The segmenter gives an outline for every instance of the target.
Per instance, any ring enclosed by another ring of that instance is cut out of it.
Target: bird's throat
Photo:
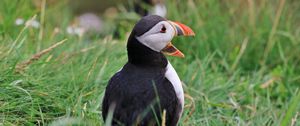
[[[147,47],[138,41],[134,36],[135,35],[131,35],[128,40],[127,46],[128,58],[128,62],[138,66],[148,66],[165,68],[167,66],[168,62],[165,56],[160,52],[153,51],[153,50]]]

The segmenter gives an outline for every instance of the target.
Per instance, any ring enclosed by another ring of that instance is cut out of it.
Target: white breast
[[[180,80],[175,70],[171,64],[170,63],[169,61],[167,66],[166,69],[165,77],[170,81],[173,86],[175,90],[176,95],[179,100],[181,104],[183,110],[184,104],[184,94],[181,81]],[[182,111],[179,113],[182,114]]]

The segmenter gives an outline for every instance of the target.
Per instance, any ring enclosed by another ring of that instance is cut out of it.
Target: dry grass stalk
[[[166,110],[164,108],[162,118],[162,122],[161,126],[166,126]]]
[[[244,107],[250,110],[251,110],[251,117],[254,117],[257,111],[256,107],[257,109],[257,107],[253,105],[251,106],[252,105],[247,105]]]
[[[249,26],[251,26],[251,28],[255,29],[256,24],[255,23],[255,19],[256,21],[255,16],[256,16],[255,13],[255,5],[253,0],[247,0],[248,4],[249,19]]]
[[[192,102],[184,107],[187,108],[187,106],[190,110],[190,111],[184,121],[185,124],[195,111],[195,102],[193,98],[193,97],[188,94],[184,94],[184,97],[190,100]]]
[[[17,43],[21,37],[21,36],[26,30],[29,26],[28,24],[31,24],[29,23],[35,20],[37,15],[34,15],[29,21],[28,19],[28,23],[25,24],[25,25],[19,33],[16,38],[13,42],[11,48],[8,50],[6,55],[8,56],[13,50]]]
[[[41,51],[35,54],[29,59],[24,62],[17,64],[16,69],[17,72],[22,72],[27,66],[31,64],[35,61],[39,59],[40,59],[40,57],[44,55],[45,54],[46,54],[58,46],[64,43],[67,39],[65,39],[53,45],[48,48]]]
[[[248,40],[249,40],[247,36],[243,41],[243,42],[240,48],[240,51],[235,60],[231,68],[232,73],[236,68],[240,61],[240,60],[244,53],[246,49],[248,44]]]
[[[297,112],[294,117],[295,118],[292,118],[291,122],[291,126],[296,126],[297,119],[299,114],[299,112]]]
[[[280,0],[279,2],[279,6],[276,13],[273,25],[269,35],[266,48],[264,52],[263,61],[263,65],[264,65],[269,54],[269,53],[273,47],[275,43],[274,38],[274,36],[277,30],[277,28],[279,24],[280,19],[285,3],[286,0]]]
[[[65,63],[71,58],[80,54],[83,53],[87,52],[96,48],[95,46],[91,47],[90,47],[79,50],[81,51],[73,52],[68,54],[64,54],[60,55],[57,59],[56,57],[56,61],[60,61],[64,64]]]
[[[260,88],[264,89],[271,86],[273,83],[274,85],[274,81],[275,82],[279,79],[275,77],[273,77],[264,83],[260,85]]]
[[[91,68],[88,73],[87,78],[86,76],[86,80],[87,82],[92,72],[95,68],[98,60],[98,58],[97,56]]]

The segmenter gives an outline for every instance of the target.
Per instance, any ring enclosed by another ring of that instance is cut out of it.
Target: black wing
[[[116,73],[110,80],[106,90],[102,106],[102,114],[104,121],[105,121],[109,108],[112,104],[116,105],[113,115],[113,125],[129,125],[129,126],[137,124],[142,126],[147,125],[156,125],[157,123],[161,123],[161,115],[163,110],[166,110],[166,125],[171,126],[176,125],[179,118],[179,113],[181,109],[181,106],[177,98],[173,87],[171,83],[164,76],[164,71],[157,71],[132,68],[127,66],[123,68],[120,72]]]

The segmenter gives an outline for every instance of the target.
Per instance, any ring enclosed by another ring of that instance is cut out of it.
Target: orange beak
[[[175,31],[175,36],[182,36],[180,35],[187,36],[195,36],[195,34],[191,28],[181,23],[177,22],[168,21],[173,27]],[[168,55],[179,57],[183,58],[184,56],[184,54],[179,50],[170,42],[166,45],[166,47],[162,49],[162,52]]]

